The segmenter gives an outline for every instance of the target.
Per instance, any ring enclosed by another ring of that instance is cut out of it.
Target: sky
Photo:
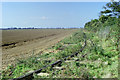
[[[84,27],[85,23],[93,19],[97,19],[99,16],[99,14],[103,7],[106,3],[104,2],[3,2],[2,5],[2,28],[6,28],[17,27],[17,28],[21,27],[21,28],[25,27],[25,28],[29,27],[46,28],[53,28],[62,27],[66,28],[75,27],[77,28]]]

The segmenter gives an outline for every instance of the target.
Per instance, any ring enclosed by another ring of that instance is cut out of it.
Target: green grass
[[[37,76],[35,73],[34,76],[36,78],[104,78],[108,77],[113,78],[117,78],[118,76],[118,58],[119,52],[117,49],[117,44],[116,46],[117,37],[114,35],[116,34],[115,31],[111,31],[111,33],[106,35],[108,36],[106,37],[101,37],[98,30],[96,33],[85,30],[79,30],[79,31],[75,33],[71,36],[66,38],[50,48],[48,49],[57,50],[59,51],[56,53],[53,52],[40,54],[38,57],[33,56],[27,59],[22,60],[18,61],[20,62],[14,65],[16,66],[10,65],[12,66],[8,66],[7,70],[4,70],[2,76],[2,78],[15,78],[21,76],[27,72],[32,70],[36,70],[41,68],[46,65],[50,64],[60,59],[70,55],[75,52],[82,48],[82,46],[84,42],[83,32],[85,32],[87,36],[87,45],[81,54],[81,51],[78,56],[75,57],[79,59],[79,61],[74,61],[70,63],[63,62],[60,66],[65,67],[65,69],[63,70],[53,70],[53,68],[49,67],[46,69],[42,71],[50,74],[48,77],[43,77]],[[83,58],[81,58],[81,55],[86,54],[87,52],[87,55]],[[73,58],[69,58],[69,60],[73,60]],[[11,71],[13,73],[10,75]],[[107,75],[108,74],[110,75]]]

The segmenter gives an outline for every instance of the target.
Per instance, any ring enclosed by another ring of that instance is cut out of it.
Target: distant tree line
[[[12,27],[14,28],[0,28],[0,30],[10,30],[23,29],[77,29],[77,27],[72,27],[66,28],[62,27],[50,28],[37,28],[33,27],[23,28]],[[80,28],[79,26],[78,28]]]

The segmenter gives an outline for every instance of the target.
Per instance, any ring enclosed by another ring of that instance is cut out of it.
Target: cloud
[[[44,16],[42,16],[41,19],[44,20],[48,19],[48,17]]]
[[[35,17],[30,17],[30,19],[35,19],[46,20],[49,18],[45,16],[39,17],[33,16]]]

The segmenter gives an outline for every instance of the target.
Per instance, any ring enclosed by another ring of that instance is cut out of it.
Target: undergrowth
[[[30,71],[36,70],[39,69],[60,59],[68,56],[80,50],[84,44],[85,38],[84,40],[83,33],[84,32],[85,32],[87,37],[87,45],[83,51],[84,52],[79,52],[79,55],[75,57],[76,58],[79,60],[75,61],[74,62],[74,58],[71,58],[67,59],[69,60],[73,60],[72,62],[68,63],[64,62],[60,65],[58,66],[65,68],[62,70],[55,70],[51,67],[49,67],[43,70],[42,72],[47,73],[49,73],[49,76],[37,76],[37,74],[34,74],[34,77],[37,78],[86,78],[84,79],[93,78],[118,78],[118,59],[119,51],[117,47],[118,44],[116,43],[117,39],[116,34],[114,30],[110,28],[111,32],[112,33],[106,34],[106,36],[105,38],[101,32],[101,30],[96,32],[93,32],[85,30],[80,30],[72,35],[73,36],[68,37],[61,41],[60,41],[55,45],[48,49],[55,50],[52,52],[50,52],[39,54],[39,56],[33,56],[27,59],[21,59],[17,64],[8,66],[6,70],[2,71],[2,79],[11,78],[16,78],[22,76],[22,75],[27,73]],[[85,54],[88,54],[83,57],[81,56]],[[56,51],[57,51],[57,53],[53,52]]]

